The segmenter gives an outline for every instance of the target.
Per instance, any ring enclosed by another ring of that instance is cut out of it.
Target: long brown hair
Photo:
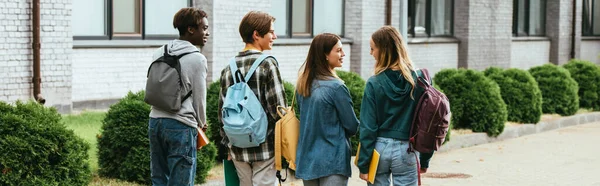
[[[296,87],[299,94],[305,97],[310,96],[310,91],[312,84],[315,79],[325,79],[328,77],[337,77],[334,71],[329,68],[329,63],[326,59],[326,55],[328,55],[336,44],[340,41],[340,37],[334,34],[328,33],[323,33],[316,36],[312,41],[309,50],[308,54],[304,63],[300,69],[299,76]]]
[[[383,26],[372,34],[371,38],[376,46],[379,50],[379,54],[380,55],[376,56],[377,60],[375,67],[375,73],[376,75],[388,69],[396,70],[400,70],[404,78],[410,83],[412,87],[411,92],[411,99],[415,86],[415,82],[412,75],[412,71],[414,71],[414,66],[408,55],[406,45],[401,35],[394,27],[390,26]]]

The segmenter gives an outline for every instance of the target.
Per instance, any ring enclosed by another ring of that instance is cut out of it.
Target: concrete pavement
[[[445,185],[477,186],[481,185],[490,186],[516,185],[520,186],[555,185],[571,185],[600,186],[600,144],[600,123],[597,119],[598,112],[578,117],[564,118],[564,121],[557,121],[557,127],[543,127],[550,129],[537,130],[532,133],[541,132],[524,136],[520,135],[498,139],[473,144],[488,143],[486,144],[464,148],[456,147],[435,154],[431,162],[428,173],[422,175],[423,185]],[[366,183],[358,178],[358,169],[353,165],[353,176],[349,181],[349,185],[353,186],[366,185]],[[301,180],[290,180],[282,185],[297,186],[302,185]],[[222,185],[221,180],[209,180],[209,183],[201,185]],[[580,123],[590,122],[592,117],[596,122],[585,124]],[[522,129],[530,126],[524,126],[517,129],[522,131]],[[537,128],[545,125],[531,126]]]
[[[513,185],[526,186],[557,185],[600,186],[600,144],[600,122],[574,126],[493,143],[439,153],[434,156],[427,174],[423,174],[423,185],[466,186],[496,186]],[[443,176],[444,173],[463,174],[469,178],[433,178]]]

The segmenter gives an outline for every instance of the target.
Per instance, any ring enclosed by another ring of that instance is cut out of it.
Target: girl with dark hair
[[[316,36],[311,43],[306,60],[301,68],[297,86],[297,99],[300,112],[300,133],[297,150],[296,168],[296,177],[303,179],[304,186],[323,185],[347,185],[351,172],[350,162],[351,150],[349,138],[356,134],[359,123],[353,110],[353,104],[348,89],[336,74],[334,68],[342,66],[345,54],[342,48],[340,37],[334,34],[324,33]]]

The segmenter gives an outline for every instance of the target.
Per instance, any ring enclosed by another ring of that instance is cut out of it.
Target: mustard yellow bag
[[[277,111],[281,118],[281,119],[276,122],[275,131],[275,166],[276,170],[282,170],[282,162],[281,157],[283,156],[289,164],[289,168],[296,171],[295,159],[296,161],[296,153],[299,135],[300,126],[300,122],[296,116],[294,110],[295,94],[294,94],[291,106],[287,108],[282,107],[278,105]],[[285,111],[285,115],[282,114],[281,110]]]

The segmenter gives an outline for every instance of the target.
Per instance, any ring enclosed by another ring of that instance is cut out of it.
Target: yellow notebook
[[[374,180],[376,175],[378,165],[380,156],[380,155],[374,148],[373,153],[369,167],[368,177],[368,181],[372,184],[374,184]],[[360,143],[359,143],[357,152],[354,163],[356,165],[358,165],[358,160],[360,152]]]

